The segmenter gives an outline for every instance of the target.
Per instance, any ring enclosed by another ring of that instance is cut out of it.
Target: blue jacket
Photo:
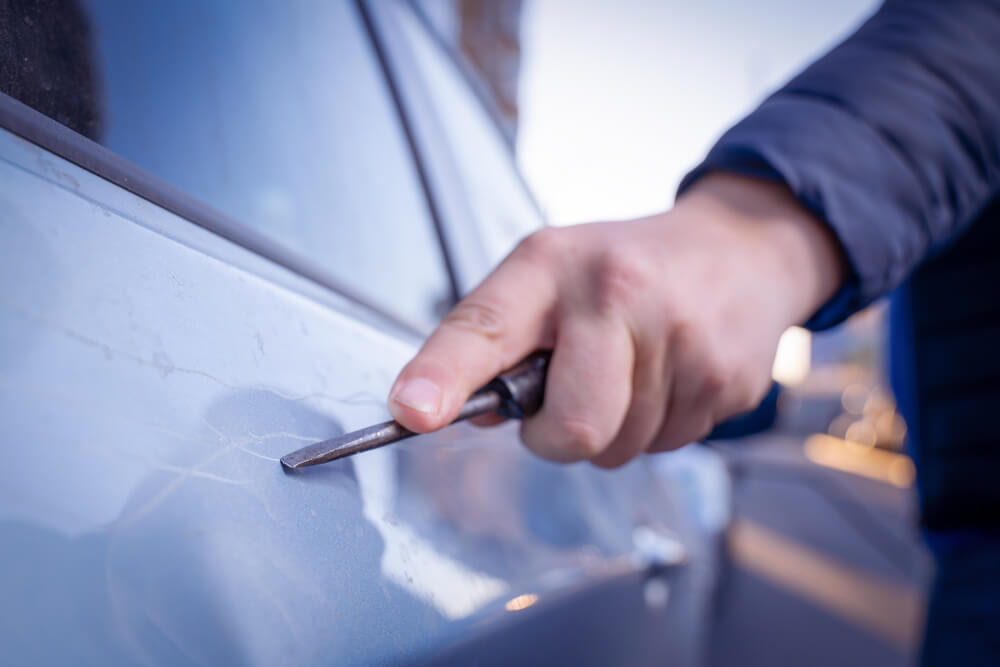
[[[757,110],[725,134],[703,162],[683,181],[682,190],[707,171],[722,170],[786,182],[802,203],[829,225],[842,245],[850,264],[850,277],[840,291],[807,324],[815,329],[834,325],[878,297],[896,290],[892,315],[894,372],[919,472],[922,519],[931,530],[1000,529],[1000,285],[1000,1],[889,0],[856,33],[769,98]]]

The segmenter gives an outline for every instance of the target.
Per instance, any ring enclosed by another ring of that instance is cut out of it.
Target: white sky
[[[518,145],[520,165],[552,223],[562,223],[638,216],[668,208],[679,180],[706,152],[718,136],[784,80],[846,36],[878,6],[875,0],[789,0],[680,2],[676,0],[526,0],[522,18],[521,123]]]

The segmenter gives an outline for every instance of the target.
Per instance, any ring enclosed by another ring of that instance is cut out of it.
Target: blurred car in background
[[[4,17],[8,52],[20,66],[4,70],[0,100],[0,439],[7,462],[0,470],[0,635],[10,664],[347,664],[438,663],[697,664],[704,644],[720,536],[727,519],[726,472],[712,452],[642,460],[611,474],[583,465],[564,467],[538,461],[517,444],[516,424],[485,430],[464,426],[288,476],[277,458],[303,445],[386,419],[384,400],[394,375],[445,311],[541,219],[514,166],[509,142],[458,63],[408,2],[59,2],[40,0]]]

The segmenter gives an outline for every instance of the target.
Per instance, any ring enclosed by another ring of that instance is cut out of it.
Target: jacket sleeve
[[[816,328],[831,326],[899,284],[922,259],[949,242],[969,224],[1000,190],[1000,0],[889,0],[855,34],[763,102],[758,109],[726,133],[701,164],[682,181],[681,192],[706,172],[721,170],[786,182],[802,203],[830,226],[842,245],[851,266],[851,276],[842,289],[806,325]]]

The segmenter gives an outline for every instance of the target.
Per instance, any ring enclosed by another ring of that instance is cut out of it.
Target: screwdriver
[[[547,351],[534,353],[509,370],[501,374],[470,397],[452,424],[477,416],[489,413],[498,413],[506,418],[521,419],[535,414],[543,403],[545,380],[551,353]],[[310,445],[281,457],[281,464],[287,471],[324,463],[390,444],[419,434],[405,428],[393,419],[327,440]]]

